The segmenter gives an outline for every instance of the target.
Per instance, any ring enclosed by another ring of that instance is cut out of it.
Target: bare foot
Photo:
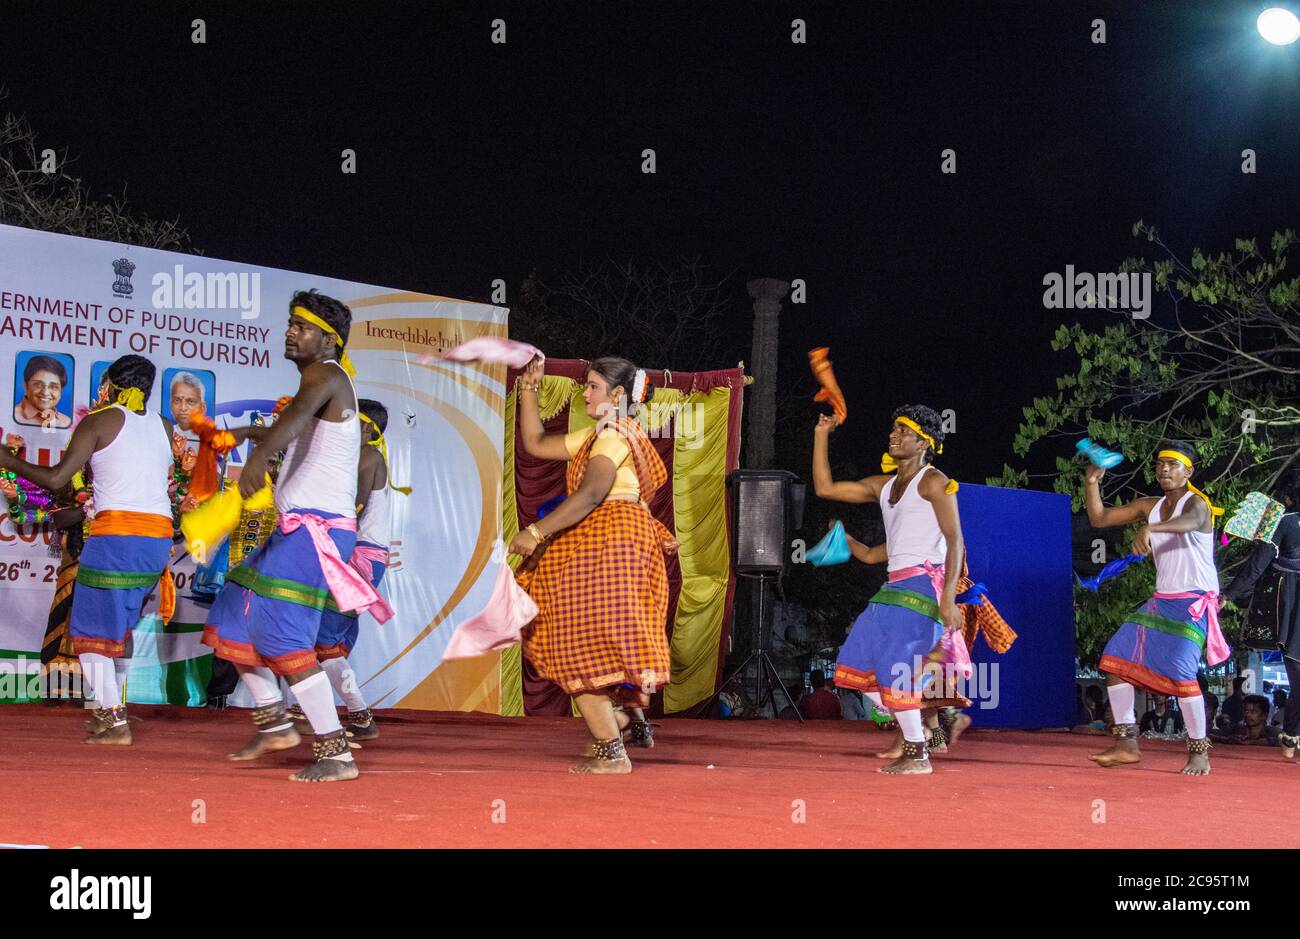
[[[1187,761],[1184,767],[1180,771],[1182,775],[1197,776],[1202,776],[1210,774],[1210,766],[1208,757],[1208,753],[1189,753]]]
[[[348,740],[364,741],[376,739],[381,735],[377,724],[373,719],[366,725],[361,725],[353,723],[347,725],[346,729]]]
[[[229,754],[228,758],[233,761],[247,761],[256,759],[270,752],[290,749],[297,746],[301,741],[301,737],[299,733],[292,725],[282,730],[267,732],[258,732],[250,743],[235,753]]]
[[[632,772],[632,765],[630,759],[625,755],[620,759],[611,760],[603,759],[591,759],[570,767],[569,772],[577,774],[628,774]]]
[[[896,760],[877,769],[879,773],[897,775],[908,775],[931,774],[933,770],[930,760],[926,756],[921,758],[901,756]]]
[[[82,742],[86,744],[99,745],[132,745],[133,739],[128,723],[123,723],[102,730],[89,732]]]
[[[1136,739],[1117,737],[1109,749],[1099,754],[1093,754],[1088,757],[1102,767],[1108,767],[1139,763],[1141,758]]]
[[[955,745],[958,741],[960,737],[971,725],[973,721],[970,717],[963,713],[958,713],[946,731],[949,745]]]
[[[290,775],[289,779],[294,781],[309,782],[321,782],[344,781],[356,779],[359,775],[359,768],[354,760],[343,761],[332,758],[322,758],[297,773]]]
[[[645,748],[653,748],[655,744],[652,731],[652,726],[649,721],[632,721],[629,725],[627,733],[626,746],[631,746]]]
[[[877,758],[889,760],[898,760],[902,755],[904,738],[900,729],[896,734],[895,740],[889,749],[875,754]]]

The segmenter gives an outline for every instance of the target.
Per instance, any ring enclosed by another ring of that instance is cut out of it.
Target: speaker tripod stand
[[[730,678],[725,681],[705,704],[704,713],[709,714],[720,697],[732,684],[740,680],[741,699],[745,704],[745,715],[751,719],[760,717],[764,703],[771,704],[773,716],[779,716],[780,712],[776,703],[776,689],[780,690],[802,724],[803,719],[794,700],[785,686],[768,651],[771,632],[767,623],[767,595],[770,584],[776,577],[770,574],[749,575],[754,582],[754,591],[756,612],[755,647]],[[752,664],[757,667],[755,697],[751,700],[747,694],[747,677]]]

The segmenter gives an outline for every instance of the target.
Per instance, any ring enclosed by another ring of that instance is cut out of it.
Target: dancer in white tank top
[[[36,466],[18,458],[6,448],[0,448],[0,466],[56,494],[63,490],[79,470],[91,467],[97,512],[81,555],[69,623],[72,645],[97,702],[86,743],[128,745],[133,741],[121,692],[129,659],[132,631],[140,619],[143,603],[161,582],[159,615],[168,620],[175,599],[167,566],[172,549],[172,515],[168,490],[173,462],[169,427],[160,416],[145,410],[157,369],[144,357],[129,354],[114,361],[104,373],[99,404],[78,424],[60,461],[52,467]]]
[[[1155,458],[1155,474],[1164,496],[1139,499],[1122,506],[1105,506],[1099,487],[1105,469],[1092,465],[1086,472],[1085,497],[1090,522],[1096,529],[1145,521],[1133,542],[1133,552],[1151,555],[1156,566],[1156,593],[1126,621],[1106,645],[1099,668],[1106,673],[1113,718],[1114,743],[1107,751],[1089,757],[1100,766],[1109,767],[1140,763],[1134,688],[1177,697],[1188,734],[1188,760],[1181,772],[1187,775],[1205,775],[1210,771],[1207,719],[1198,675],[1203,654],[1212,666],[1227,658],[1228,650],[1218,626],[1219,581],[1213,558],[1215,516],[1222,513],[1191,482],[1197,456],[1195,447],[1187,441],[1162,440]]]
[[[350,563],[377,591],[384,576],[388,557],[391,487],[383,435],[388,419],[387,410],[379,401],[360,399],[359,406],[363,444],[357,465],[353,467],[359,520],[356,545]],[[348,658],[359,638],[361,615],[328,610],[322,611],[315,647],[316,654],[335,691],[348,709],[347,735],[354,740],[371,740],[379,737],[379,729],[360,691]],[[299,704],[289,709],[289,716],[300,723],[307,720]],[[396,491],[410,492],[408,488]]]
[[[926,774],[931,772],[922,713],[928,677],[918,668],[944,635],[944,628],[959,630],[963,620],[954,600],[961,571],[963,543],[955,493],[957,485],[929,464],[943,443],[942,421],[935,410],[917,405],[897,408],[881,470],[897,475],[873,475],[854,482],[835,482],[829,469],[828,438],[839,422],[831,416],[822,416],[814,434],[813,483],[817,496],[849,503],[880,503],[886,526],[890,582],[875,595],[854,625],[839,654],[834,683],[861,691],[879,708],[888,708],[898,722],[904,738],[881,772],[892,774]]]
[[[350,612],[371,609],[386,620],[385,604],[368,581],[347,564],[356,542],[357,467],[361,451],[361,429],[351,367],[345,349],[352,313],[344,303],[311,290],[291,298],[284,355],[297,366],[302,380],[291,401],[253,450],[240,473],[239,488],[246,498],[263,486],[271,454],[285,450],[275,495],[279,524],[268,540],[230,574],[210,613],[203,641],[235,665],[258,706],[253,715],[258,731],[250,745],[230,757],[236,760],[251,760],[271,751],[297,746],[299,735],[288,718],[275,675],[286,677],[314,732],[316,762],[290,778],[299,781],[333,781],[357,778],[358,771],[336,711],[331,683],[317,661],[316,641],[322,615],[328,611]]]

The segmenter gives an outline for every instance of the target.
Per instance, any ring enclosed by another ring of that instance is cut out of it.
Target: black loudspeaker
[[[727,481],[732,490],[734,521],[734,544],[733,565],[736,572],[742,575],[781,574],[789,558],[791,533],[801,525],[807,486],[791,473],[779,470],[754,470],[742,469],[732,472]]]

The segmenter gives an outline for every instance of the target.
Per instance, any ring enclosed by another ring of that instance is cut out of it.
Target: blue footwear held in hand
[[[1084,438],[1076,443],[1076,449],[1095,465],[1104,469],[1110,469],[1120,464],[1124,459],[1121,454],[1107,449],[1098,444],[1092,442],[1090,438]]]
[[[847,562],[852,556],[847,541],[847,537],[842,522],[837,521],[825,537],[805,553],[806,560],[815,566],[829,566]]]

